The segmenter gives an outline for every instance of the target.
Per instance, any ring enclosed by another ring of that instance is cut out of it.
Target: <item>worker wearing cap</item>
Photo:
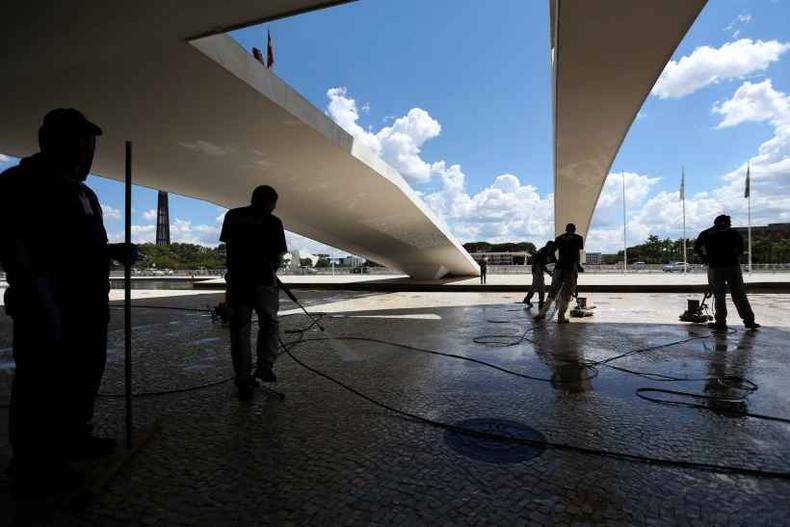
[[[583,248],[583,239],[581,235],[576,234],[576,227],[572,222],[566,225],[565,233],[557,237],[554,242],[554,246],[558,255],[557,262],[553,272],[551,285],[548,297],[544,305],[533,319],[537,321],[543,320],[553,301],[557,302],[558,321],[559,325],[570,322],[565,314],[572,297],[575,294],[578,274],[580,267],[581,252]]]
[[[755,322],[755,317],[747,297],[739,259],[744,252],[743,240],[740,234],[731,228],[731,218],[726,215],[720,215],[715,218],[713,227],[706,229],[700,233],[694,245],[694,251],[708,267],[708,283],[714,298],[715,321],[708,325],[714,329],[727,330],[726,290],[729,285],[732,300],[746,328],[755,330],[761,326]]]
[[[107,454],[115,447],[115,440],[93,436],[91,423],[95,400],[106,362],[106,343],[109,314],[108,298],[110,258],[131,263],[136,257],[135,247],[124,244],[109,244],[103,224],[102,210],[95,193],[84,184],[92,165],[96,139],[103,131],[76,110],[59,108],[51,111],[45,116],[38,135],[40,151],[0,174],[0,261],[7,274],[6,308],[14,323],[13,352],[16,365],[9,414],[9,434],[14,456],[9,473],[20,486],[58,484],[73,475],[68,464],[70,460]]]

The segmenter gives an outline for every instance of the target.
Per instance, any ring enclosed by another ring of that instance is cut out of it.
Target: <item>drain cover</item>
[[[484,462],[505,464],[522,462],[540,456],[545,449],[545,436],[536,430],[518,422],[501,419],[480,418],[461,421],[453,425],[475,431],[525,439],[537,442],[534,446],[474,436],[451,430],[445,431],[445,441],[450,448],[469,458]]]

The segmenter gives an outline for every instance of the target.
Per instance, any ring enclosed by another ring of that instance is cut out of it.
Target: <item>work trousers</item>
[[[726,267],[708,267],[708,283],[714,298],[715,318],[717,322],[726,322],[727,315],[726,298],[727,286],[729,286],[731,297],[739,315],[744,322],[750,322],[754,321],[754,315],[747,297],[740,264]]]
[[[43,463],[65,457],[70,448],[90,434],[95,401],[106,364],[107,325],[109,313],[106,296],[92,301],[78,301],[64,305],[51,303],[47,306],[10,305],[13,322],[13,354],[16,367],[13,381],[9,413],[9,437],[16,459],[21,463]]]
[[[485,269],[481,269],[480,279],[480,283],[483,284],[485,284],[487,279],[487,270]]]
[[[552,278],[549,294],[550,299],[557,299],[558,302],[568,303],[574,295],[576,290],[578,273],[577,269],[566,269],[555,267]]]
[[[526,302],[530,302],[533,295],[537,292],[540,305],[544,303],[545,295],[544,269],[532,269],[532,283],[526,298]]]
[[[259,326],[256,349],[258,367],[271,367],[276,360],[279,344],[279,325],[277,317],[279,306],[279,290],[277,286],[248,285],[230,285],[228,291],[228,305],[230,312],[231,352],[235,376],[236,386],[247,386],[251,381],[252,362],[251,355],[251,322],[253,310],[257,315]]]

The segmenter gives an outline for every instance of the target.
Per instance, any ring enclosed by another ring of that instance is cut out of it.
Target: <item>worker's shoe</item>
[[[744,325],[747,329],[754,330],[755,330],[761,327],[761,325],[757,323],[753,320],[749,321],[744,321]]]
[[[558,313],[557,320],[558,324],[564,324],[569,322],[566,316],[566,312],[568,307],[568,302],[563,300],[559,300],[557,305],[557,309]]]
[[[717,322],[712,322],[707,324],[709,328],[710,328],[717,331],[725,331],[729,328],[727,327],[726,322],[720,321],[715,321]]]
[[[544,313],[541,312],[536,315],[533,318],[534,321],[541,321],[545,319],[545,313]]]
[[[262,381],[262,382],[275,383],[277,382],[277,378],[272,369],[271,365],[262,365],[257,367],[253,375],[253,377],[258,379]]]
[[[523,298],[525,299],[521,302],[524,304],[529,308],[532,308],[533,306],[533,305],[528,298]]]

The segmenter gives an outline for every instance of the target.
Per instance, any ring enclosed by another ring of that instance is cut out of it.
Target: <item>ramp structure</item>
[[[480,269],[455,238],[439,223],[396,170],[356,143],[353,138],[224,34],[228,30],[345,2],[341,1],[291,0],[235,0],[224,2],[195,2],[179,0],[164,2],[119,1],[47,2],[11,0],[5,7],[0,29],[5,39],[0,131],[0,153],[21,157],[37,151],[37,131],[44,113],[55,107],[76,107],[103,128],[93,169],[96,175],[122,180],[125,139],[134,142],[134,171],[136,184],[202,199],[227,208],[246,204],[255,185],[272,184],[281,196],[277,212],[289,230],[376,261],[417,278],[433,279],[448,275],[476,275]]]
[[[616,154],[639,110],[671,56],[705,4],[707,0],[550,0],[551,26],[551,51],[553,75],[554,130],[555,232],[562,233],[567,223],[575,223],[580,234],[587,234],[597,201]]]

